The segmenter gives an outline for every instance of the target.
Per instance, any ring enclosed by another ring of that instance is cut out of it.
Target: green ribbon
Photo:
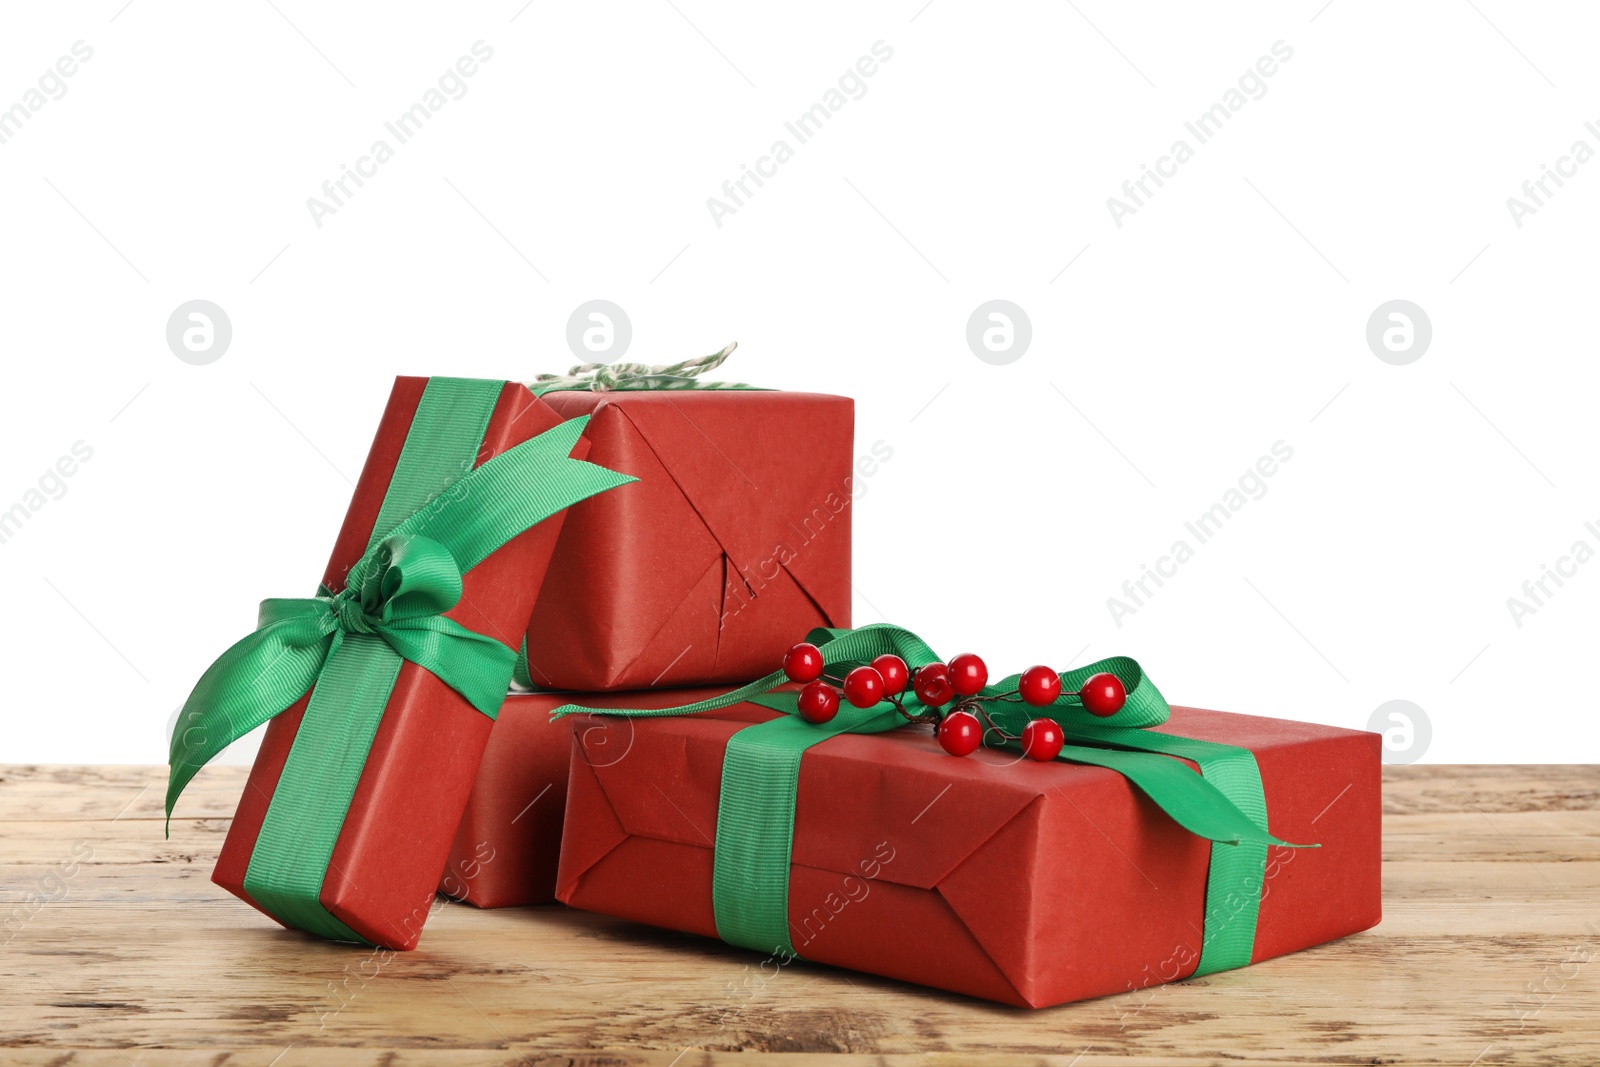
[[[1017,735],[1028,720],[1044,715],[1060,723],[1072,743],[1063,747],[1059,760],[1107,768],[1123,775],[1187,831],[1213,842],[1207,883],[1205,928],[1196,975],[1245,966],[1251,961],[1268,845],[1295,847],[1268,832],[1264,791],[1254,756],[1246,749],[1151,732],[1169,718],[1169,705],[1135,660],[1113,656],[1061,674],[1063,694],[1047,709],[1006,702],[985,703],[992,721],[1008,734]],[[725,941],[765,952],[796,956],[788,928],[788,886],[800,761],[807,748],[843,733],[877,733],[906,724],[888,701],[864,710],[842,703],[836,718],[818,727],[797,717],[797,694],[768,692],[788,680],[781,670],[730,693],[679,707],[658,709],[610,709],[565,705],[553,717],[580,712],[648,717],[712,711],[748,700],[787,713],[784,717],[741,729],[730,738],[724,760],[713,868],[713,908],[719,934]],[[883,623],[852,630],[817,629],[807,638],[821,649],[825,664],[838,674],[888,652],[899,656],[913,667],[940,659],[921,639],[907,630]],[[1123,708],[1104,719],[1085,711],[1077,691],[1092,674],[1115,673],[1128,693]],[[1012,675],[982,689],[980,697],[1015,692],[1020,675]],[[913,693],[905,694],[909,711],[921,708]],[[1173,756],[1191,759],[1200,768],[1197,773]]]
[[[497,639],[470,630],[443,614],[460,602],[463,576],[513,537],[575,502],[635,479],[569,456],[588,419],[574,418],[475,467],[485,428],[504,387],[503,381],[430,378],[401,453],[367,551],[349,570],[343,591],[309,598],[263,600],[257,630],[232,646],[203,674],[182,710],[172,741],[166,806],[168,823],[177,798],[200,768],[233,741],[295,704],[309,689],[310,698],[251,855],[243,886],[256,903],[286,923],[333,939],[363,941],[320,904],[320,889],[379,724],[404,660],[433,672],[481,713],[494,719],[504,698],[517,653]]]
[[[892,729],[904,721],[894,709],[858,709],[843,703],[836,718],[819,727],[799,717],[793,704],[796,694],[784,694],[790,701],[760,697],[756,702],[790,714],[740,730],[730,738],[725,753],[714,850],[713,910],[719,936],[729,943],[770,953],[795,957],[788,922],[788,891],[798,780],[802,756],[809,747],[843,733],[869,733]]]

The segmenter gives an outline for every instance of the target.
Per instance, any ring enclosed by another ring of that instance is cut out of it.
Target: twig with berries
[[[1028,721],[1019,734],[1008,732],[992,715],[990,704],[1021,703],[1037,708],[1055,704],[1062,698],[1063,677],[1047,665],[1034,665],[1015,678],[1016,687],[984,693],[988,680],[988,667],[978,655],[964,652],[945,662],[924,663],[913,673],[901,657],[888,652],[850,670],[841,678],[827,673],[821,649],[806,641],[792,646],[783,658],[782,671],[792,681],[804,684],[798,698],[798,712],[807,721],[819,725],[833,719],[839,710],[840,693],[852,706],[865,709],[887,701],[910,723],[932,724],[941,747],[950,755],[967,756],[984,744],[1020,743],[1024,755],[1041,762],[1055,759],[1066,743],[1061,723],[1044,715]],[[1121,679],[1108,671],[1093,674],[1061,706],[1079,706],[1098,717],[1110,717],[1124,706],[1127,691]],[[904,699],[908,683],[922,711],[909,710]]]

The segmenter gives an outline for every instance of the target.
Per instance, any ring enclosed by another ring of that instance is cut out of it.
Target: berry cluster
[[[838,712],[841,689],[844,699],[857,708],[867,708],[887,700],[910,722],[933,723],[940,744],[950,755],[967,756],[983,744],[986,733],[1002,741],[1019,741],[1026,756],[1043,762],[1055,759],[1066,741],[1060,723],[1043,716],[1027,722],[1020,735],[1011,735],[996,724],[983,705],[989,702],[1022,702],[1035,707],[1050,705],[1062,695],[1062,677],[1048,666],[1034,665],[1019,675],[1016,690],[983,695],[989,672],[982,659],[973,653],[961,653],[945,663],[931,662],[912,672],[901,656],[887,653],[849,671],[842,679],[826,676],[821,649],[804,641],[791,647],[783,658],[782,671],[792,681],[804,684],[798,699],[799,714],[814,725],[829,722]],[[1109,717],[1121,709],[1126,701],[1126,688],[1116,675],[1104,672],[1089,676],[1077,693],[1082,707],[1096,716]],[[908,712],[902,696],[909,685],[926,712]]]

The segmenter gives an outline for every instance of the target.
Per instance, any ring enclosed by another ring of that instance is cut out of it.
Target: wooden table
[[[164,767],[0,766],[0,1063],[202,1065],[438,1064],[457,1067],[497,1064],[657,1065],[862,1063],[904,1065],[1158,1063],[1600,1063],[1600,954],[1600,767],[1420,767],[1386,770],[1385,919],[1375,931],[1257,966],[1139,993],[1030,1013],[821,966],[795,964],[752,999],[731,992],[753,957],[714,942],[555,907],[488,912],[441,903],[417,952],[385,954],[322,943],[280,929],[209,882],[209,874],[244,778],[243,768],[208,768],[189,789],[169,841],[160,833]]]

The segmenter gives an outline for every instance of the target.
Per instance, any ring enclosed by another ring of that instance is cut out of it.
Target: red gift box
[[[427,669],[407,660],[400,668],[337,841],[319,897],[324,908],[362,938],[385,947],[408,950],[416,945],[493,722]],[[559,512],[511,539],[463,577],[461,600],[445,616],[515,648],[552,555],[564,513]],[[396,381],[325,574],[324,586],[333,593],[342,588],[345,576],[366,550],[430,379],[400,376]],[[269,723],[213,874],[213,881],[265,912],[244,888],[245,877],[255,845],[310,698],[309,693]],[[507,382],[487,421],[475,467],[559,424],[563,420],[519,383]],[[581,458],[586,448],[581,439],[571,455]],[[426,430],[414,446],[426,446]]]
[[[585,433],[591,461],[638,478],[639,482],[572,507],[528,629],[529,677],[538,688],[595,691],[744,682],[767,673],[798,634],[818,626],[849,627],[853,425],[853,401],[844,397],[765,390],[648,389],[598,392],[549,392],[542,399],[565,418],[592,415]]]
[[[512,693],[503,706],[492,730],[439,887],[440,892],[479,907],[492,908],[553,903],[574,731],[587,735],[589,758],[612,762],[627,758],[635,724],[633,719],[582,715],[551,721],[550,712],[571,700],[571,694]],[[721,688],[651,690],[608,694],[605,702],[611,707],[664,708],[720,695]]]
[[[799,957],[1022,1006],[1039,1007],[1154,985],[1193,974],[1201,948],[1211,843],[1186,832],[1121,775],[1095,766],[1034,762],[986,749],[962,760],[944,755],[926,728],[903,728],[886,734],[835,736],[809,749],[801,761],[788,895],[789,935]],[[575,737],[556,897],[569,905],[678,930],[717,937],[711,890],[724,749],[741,724],[728,715],[764,722],[776,713],[748,704],[707,716],[637,720],[628,758],[604,765]],[[1160,732],[1247,748],[1259,764],[1273,834],[1321,848],[1269,850],[1252,963],[1373,927],[1380,919],[1380,736],[1281,720],[1175,707]]]

